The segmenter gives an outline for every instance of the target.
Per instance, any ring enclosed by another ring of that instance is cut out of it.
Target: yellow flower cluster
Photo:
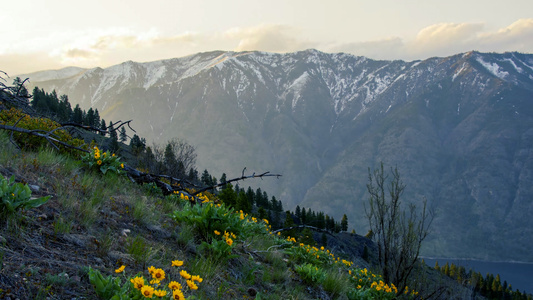
[[[223,237],[224,237],[226,243],[230,246],[232,246],[233,242],[233,239],[236,239],[236,235],[235,234],[230,232],[224,231]],[[214,230],[214,234],[217,235],[221,235],[220,231]]]
[[[418,292],[414,290],[411,290],[411,292],[409,292],[409,289],[407,285],[404,290],[404,294],[407,295],[410,293],[412,297],[413,296],[417,296],[418,294]]]
[[[164,289],[155,289],[160,286],[162,281],[166,279],[166,274],[164,270],[160,268],[155,268],[154,266],[150,266],[148,270],[152,278],[148,284],[145,283],[145,279],[141,276],[137,276],[129,280],[133,285],[134,288],[140,291],[142,296],[146,298],[151,298],[154,296],[159,297],[163,297],[167,295],[168,291]],[[182,270],[178,273],[186,280],[187,287],[191,290],[197,290],[198,288],[196,283],[200,283],[204,280],[198,275],[190,275],[186,270]],[[176,281],[171,281],[167,286],[170,291],[171,291],[172,295],[171,299],[175,299],[184,300],[185,298],[182,288],[182,284]],[[172,261],[172,267],[178,267],[183,266],[184,262],[179,260]],[[114,272],[119,273],[124,272],[125,266],[122,266]]]
[[[349,270],[349,274],[352,275],[352,282],[355,282],[357,289],[372,289],[377,292],[384,293],[386,294],[381,294],[384,298],[389,299],[393,299],[398,292],[396,285],[392,284],[393,283],[387,284],[382,280],[381,276],[373,274],[365,268],[354,271]]]
[[[180,200],[185,201],[195,201],[193,200],[199,201],[202,203],[207,203],[211,202],[211,201],[207,196],[200,193],[195,196],[189,195],[187,195],[179,191],[175,191],[172,193],[179,197]]]
[[[390,287],[387,283],[386,285],[382,280],[379,280],[379,282],[373,281],[370,287],[376,290],[377,291],[384,291],[387,293],[392,293],[396,294],[397,292],[397,288],[391,282]]]

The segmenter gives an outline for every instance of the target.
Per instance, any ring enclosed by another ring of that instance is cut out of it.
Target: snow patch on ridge
[[[288,89],[293,91],[292,108],[294,110],[300,97],[300,94],[302,89],[305,85],[309,77],[309,75],[306,70],[302,75],[295,80],[289,87]]]
[[[502,71],[499,65],[495,63],[485,62],[481,57],[477,57],[476,60],[478,62],[484,67],[491,73],[495,76],[501,79],[503,79],[508,76],[509,76],[509,73],[505,71]]]

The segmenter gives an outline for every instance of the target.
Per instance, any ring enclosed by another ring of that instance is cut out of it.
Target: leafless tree
[[[403,292],[408,281],[410,275],[417,262],[423,240],[427,237],[433,218],[433,213],[427,210],[427,201],[423,200],[423,209],[419,212],[414,204],[409,204],[408,209],[404,210],[401,206],[401,197],[405,188],[397,168],[391,170],[392,179],[385,174],[382,162],[381,166],[372,173],[369,167],[369,182],[366,187],[370,195],[368,210],[365,206],[366,214],[373,234],[373,238],[378,246],[378,257],[384,280],[395,284],[399,293]]]

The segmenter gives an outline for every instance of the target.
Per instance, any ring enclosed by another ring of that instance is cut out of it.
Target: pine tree
[[[71,119],[72,111],[71,105],[69,102],[68,96],[66,95],[62,95],[61,97],[60,95],[60,100],[58,110],[58,117],[61,122],[66,122],[70,120]]]
[[[207,170],[208,169],[204,169],[203,173],[202,174],[200,179],[201,183],[205,186],[209,186],[211,182],[211,176]]]
[[[299,205],[297,205],[295,211],[295,216],[299,223],[300,221],[301,223],[301,209]]]
[[[21,78],[19,77],[15,77],[13,81],[13,88],[12,90],[16,95],[26,99],[30,97],[29,93],[26,87],[22,84],[23,82]]]
[[[87,112],[85,116],[84,123],[86,125],[91,127],[95,127],[95,118],[94,111],[91,106]]]
[[[341,221],[341,230],[345,232],[348,230],[348,220],[346,214],[344,214]]]
[[[291,211],[286,211],[284,224],[283,225],[284,228],[289,228],[293,226],[294,226],[294,221],[290,212]],[[289,230],[287,230],[283,232],[285,236],[289,236],[294,237],[295,233],[295,230],[293,229]]]
[[[94,114],[94,127],[97,128],[100,126],[101,122],[99,114],[98,109],[95,109]]]
[[[102,119],[100,124],[100,128],[98,128],[102,131],[99,133],[103,136],[107,135],[106,134],[105,131],[107,131],[106,121],[103,119]]]
[[[246,192],[246,197],[247,195],[248,200],[251,204],[252,206],[255,205],[256,205],[255,202],[255,197],[254,197],[255,195],[251,187],[249,186]]]
[[[220,178],[219,181],[220,185],[221,184],[225,183],[227,181],[227,177],[225,173],[223,173]],[[223,189],[227,186],[226,185],[222,185],[221,188],[222,189]]]
[[[245,213],[250,213],[251,211],[251,206],[247,199],[246,194],[243,190],[240,190],[237,197],[237,203],[236,208],[237,210],[241,210]]]
[[[127,135],[125,127],[121,127],[120,132],[120,138],[119,136],[120,142],[125,143],[127,140]]]
[[[116,154],[120,148],[120,146],[118,142],[118,136],[116,130],[115,131],[112,123],[110,120],[109,124],[108,129],[110,133],[110,143],[109,148],[111,152],[115,152]]]
[[[80,107],[77,103],[73,111],[72,118],[72,122],[78,124],[83,124],[83,112]]]
[[[218,194],[219,199],[225,204],[231,207],[236,207],[237,201],[237,196],[234,191],[231,183],[228,183],[224,189]]]

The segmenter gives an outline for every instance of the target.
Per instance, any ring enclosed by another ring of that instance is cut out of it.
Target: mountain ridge
[[[424,251],[424,255],[456,256],[533,261],[533,257],[524,250],[531,245],[520,236],[533,234],[531,221],[526,220],[528,211],[533,211],[531,182],[533,129],[533,109],[529,100],[533,93],[533,56],[514,52],[499,54],[472,51],[451,56],[410,62],[398,61],[378,61],[342,53],[326,54],[312,49],[295,53],[277,54],[262,52],[206,52],[185,57],[145,63],[127,62],[104,69],[94,68],[67,78],[37,81],[27,74],[33,84],[50,91],[55,89],[83,107],[97,108],[105,119],[134,119],[138,133],[153,141],[163,141],[174,136],[186,139],[197,148],[200,159],[199,169],[207,168],[213,173],[238,174],[244,166],[249,170],[267,170],[285,174],[283,180],[264,185],[265,189],[286,203],[286,208],[303,207],[324,211],[338,219],[346,212],[357,231],[366,230],[366,220],[364,216],[365,188],[368,171],[382,161],[399,169],[407,185],[406,202],[419,203],[425,197],[437,212],[435,231]],[[512,241],[516,246],[505,247]]]

